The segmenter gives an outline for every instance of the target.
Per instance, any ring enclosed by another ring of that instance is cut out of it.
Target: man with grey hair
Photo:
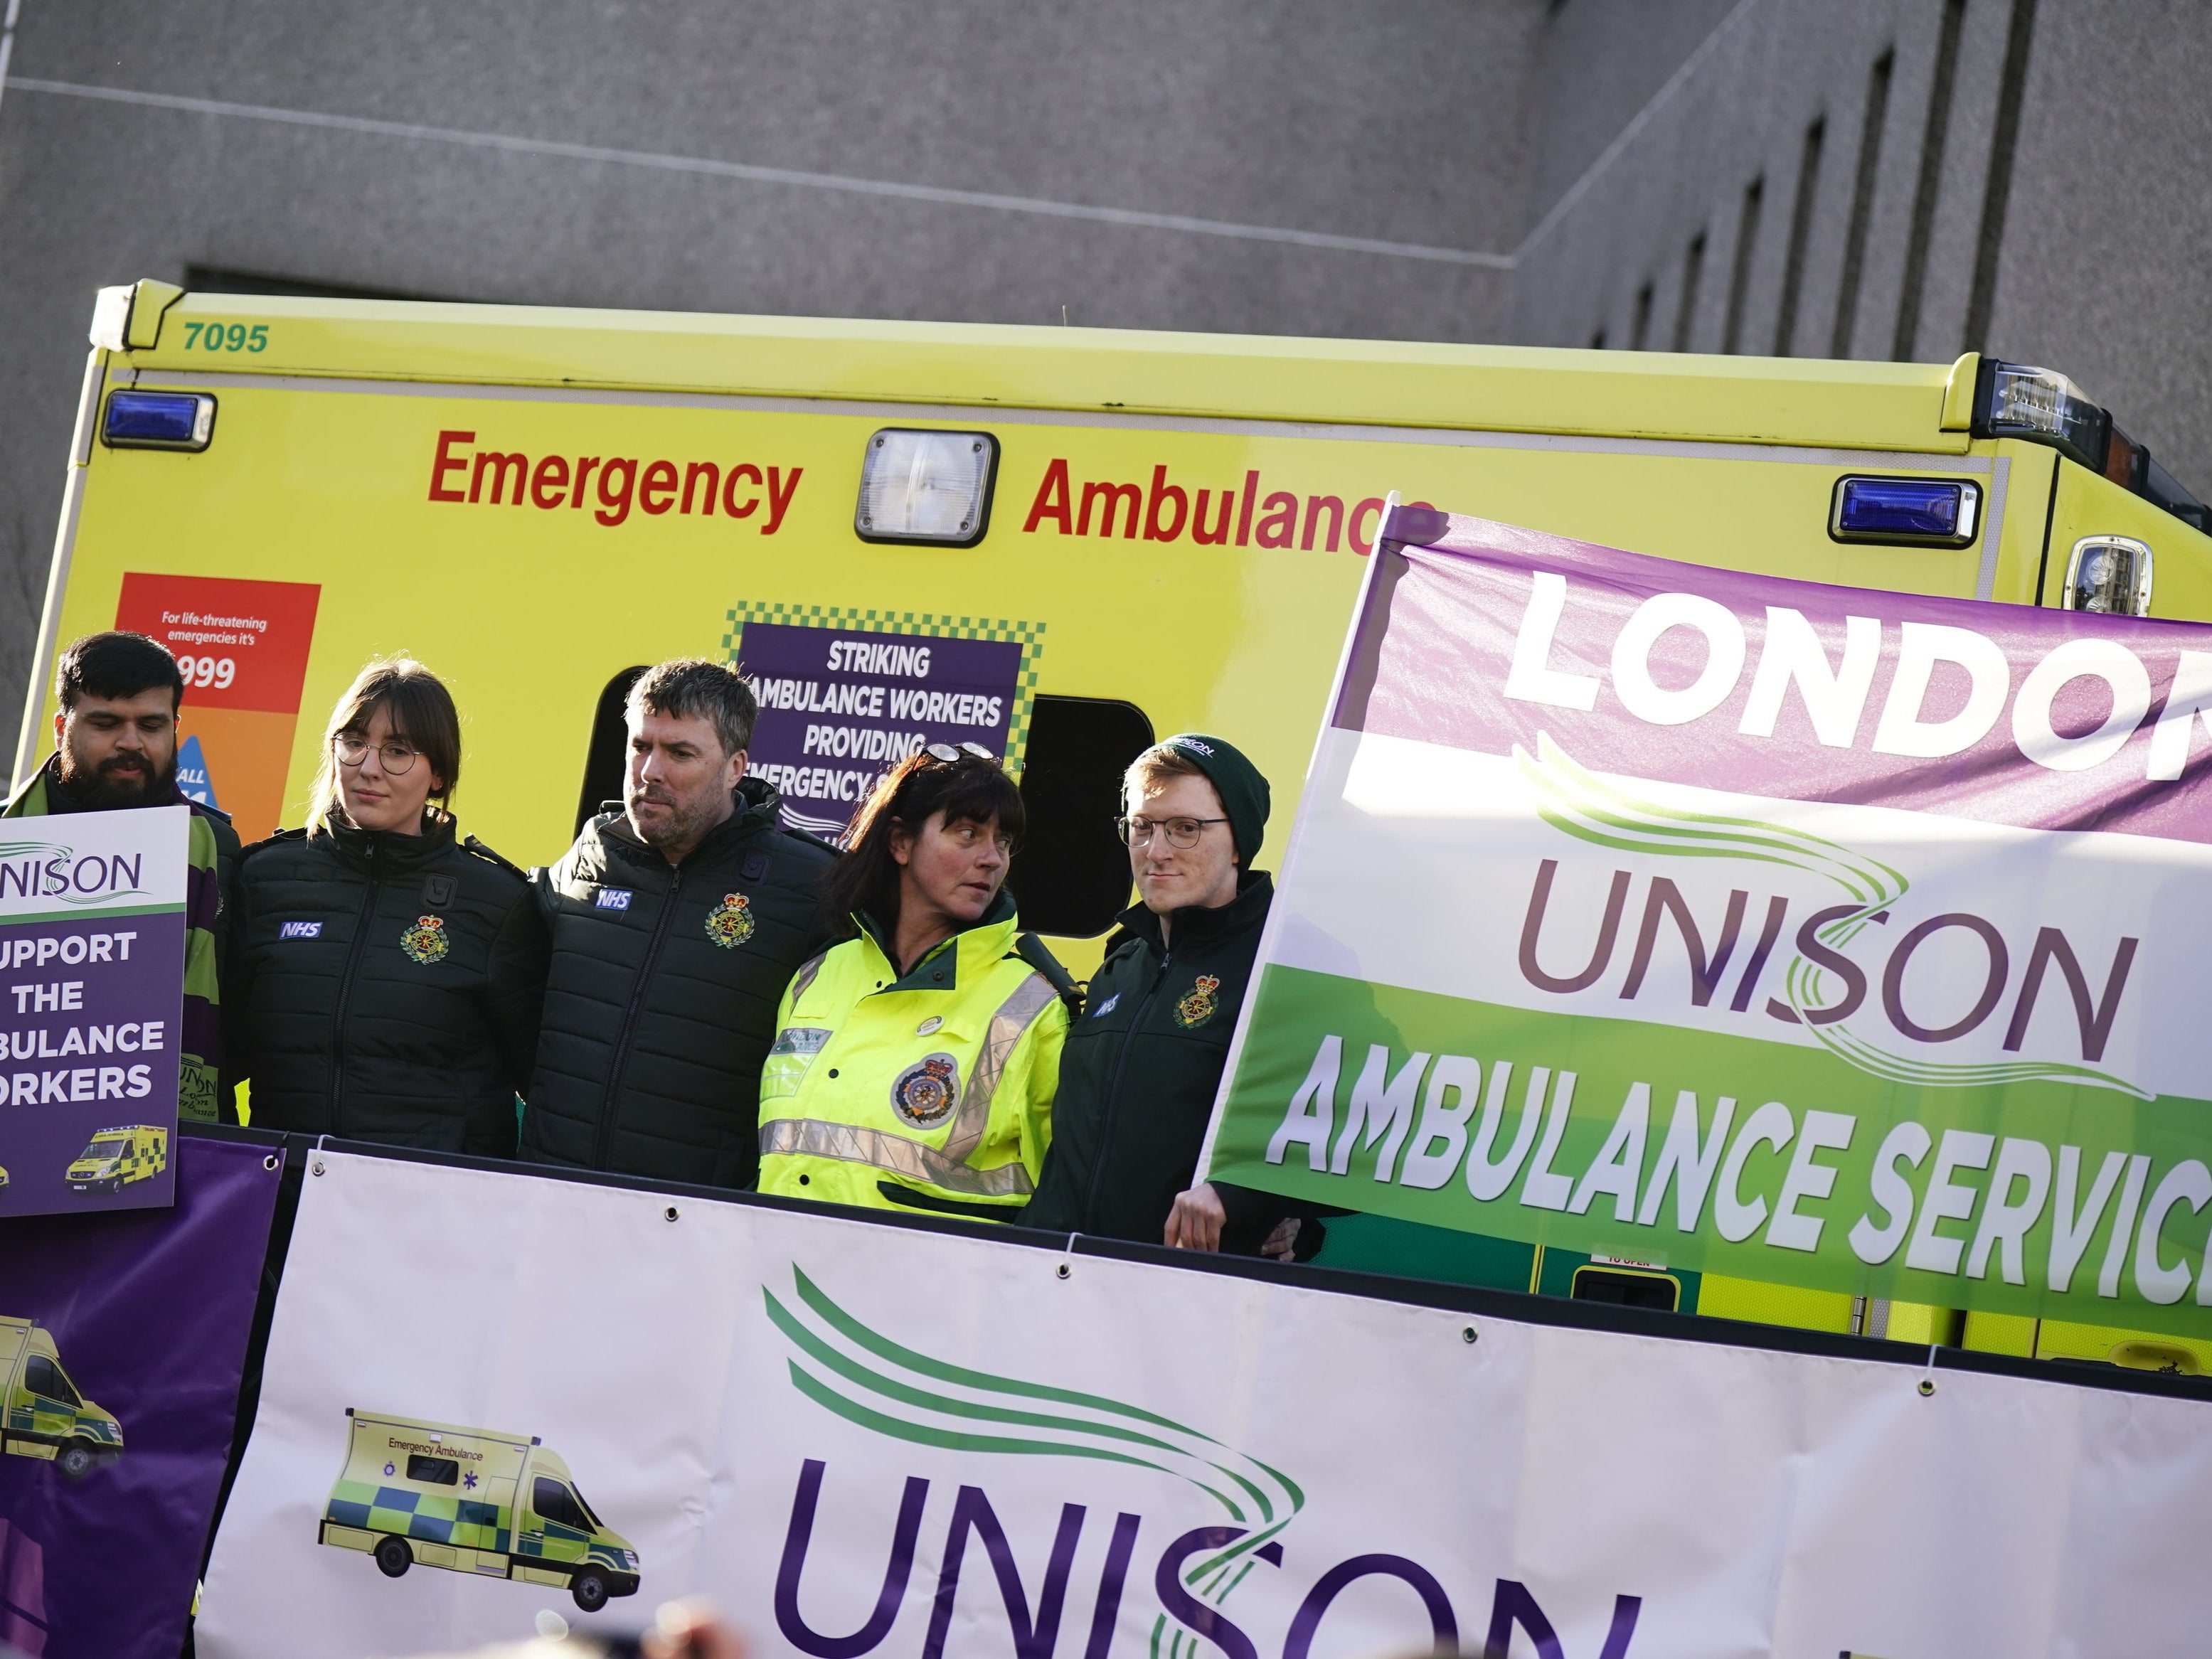
[[[519,1139],[522,1159],[696,1184],[749,1188],[757,1176],[758,1075],[775,1032],[779,998],[797,969],[829,943],[819,884],[836,855],[826,844],[779,827],[779,794],[745,770],[757,702],[743,678],[726,665],[692,658],[649,668],[629,692],[625,799],[606,804],[559,863],[535,876],[551,930],[552,954],[538,1056]]]

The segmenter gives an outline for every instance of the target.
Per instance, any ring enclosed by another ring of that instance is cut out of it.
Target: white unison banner
[[[304,1183],[252,1437],[218,1535],[196,1639],[206,1659],[405,1655],[527,1636],[544,1607],[585,1626],[635,1631],[664,1599],[711,1595],[767,1655],[980,1659],[1356,1659],[1445,1642],[1515,1659],[1708,1659],[1768,1654],[1925,1659],[2203,1653],[2212,1623],[2212,1405],[2047,1382],[1525,1323],[1301,1287],[1297,1269],[1260,1279],[1064,1254],[1017,1243],[514,1174],[318,1152]]]

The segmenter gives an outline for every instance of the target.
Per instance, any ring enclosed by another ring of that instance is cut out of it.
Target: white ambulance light
[[[2024,437],[2050,443],[2093,471],[2104,471],[2112,428],[2110,413],[2092,401],[2065,375],[2043,368],[1987,360],[1983,366],[1976,435],[1990,437]]]
[[[2154,557],[2151,547],[2140,540],[2118,535],[2096,535],[2077,541],[2069,557],[2061,602],[2062,608],[2100,614],[2142,617],[2148,615],[2152,596]]]
[[[102,440],[111,447],[161,448],[196,452],[204,450],[210,442],[216,410],[216,398],[208,394],[116,390],[108,395],[101,429]]]
[[[862,541],[962,547],[975,546],[986,534],[999,449],[995,437],[988,432],[885,428],[872,434],[866,451],[854,526]]]

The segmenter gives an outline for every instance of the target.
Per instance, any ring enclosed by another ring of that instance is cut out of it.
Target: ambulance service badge
[[[1206,1024],[1217,1012],[1218,1005],[1216,995],[1221,982],[1218,976],[1203,975],[1197,977],[1192,988],[1177,1003],[1175,1012],[1177,1022],[1186,1029],[1193,1029]]]
[[[756,922],[750,911],[749,901],[744,894],[730,893],[705,918],[705,931],[715,945],[725,949],[732,949],[746,942],[755,932]]]
[[[451,945],[441,918],[433,915],[422,915],[400,935],[399,945],[405,955],[417,964],[430,965],[444,960]]]
[[[892,1086],[890,1101],[901,1121],[916,1129],[931,1129],[943,1125],[952,1114],[958,1089],[957,1062],[950,1054],[934,1052],[899,1074]]]

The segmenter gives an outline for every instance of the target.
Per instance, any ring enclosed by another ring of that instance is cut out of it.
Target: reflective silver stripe
[[[761,1155],[800,1155],[858,1163],[950,1191],[985,1197],[1024,1197],[1034,1190],[1027,1170],[1018,1159],[988,1171],[969,1168],[967,1161],[982,1144],[996,1091],[1013,1049],[1040,1014],[1058,999],[1049,981],[1032,970],[994,1013],[967,1082],[951,1130],[941,1149],[885,1131],[820,1120],[774,1119],[760,1125]],[[791,994],[793,1003],[821,960],[819,957],[802,969]]]
[[[793,976],[787,994],[789,1000],[794,1006],[818,975],[828,954],[825,951],[803,964]]]
[[[948,1158],[941,1150],[877,1129],[818,1120],[776,1119],[762,1123],[760,1132],[761,1155],[796,1155],[857,1163],[923,1184],[983,1198],[1025,1198],[1033,1189],[1025,1167],[1018,1160],[991,1170],[976,1170]]]
[[[994,1097],[1009,1056],[1031,1024],[1056,998],[1056,992],[1042,975],[1032,970],[992,1016],[984,1042],[972,1067],[954,1124],[942,1148],[942,1156],[963,1167],[982,1143]]]

